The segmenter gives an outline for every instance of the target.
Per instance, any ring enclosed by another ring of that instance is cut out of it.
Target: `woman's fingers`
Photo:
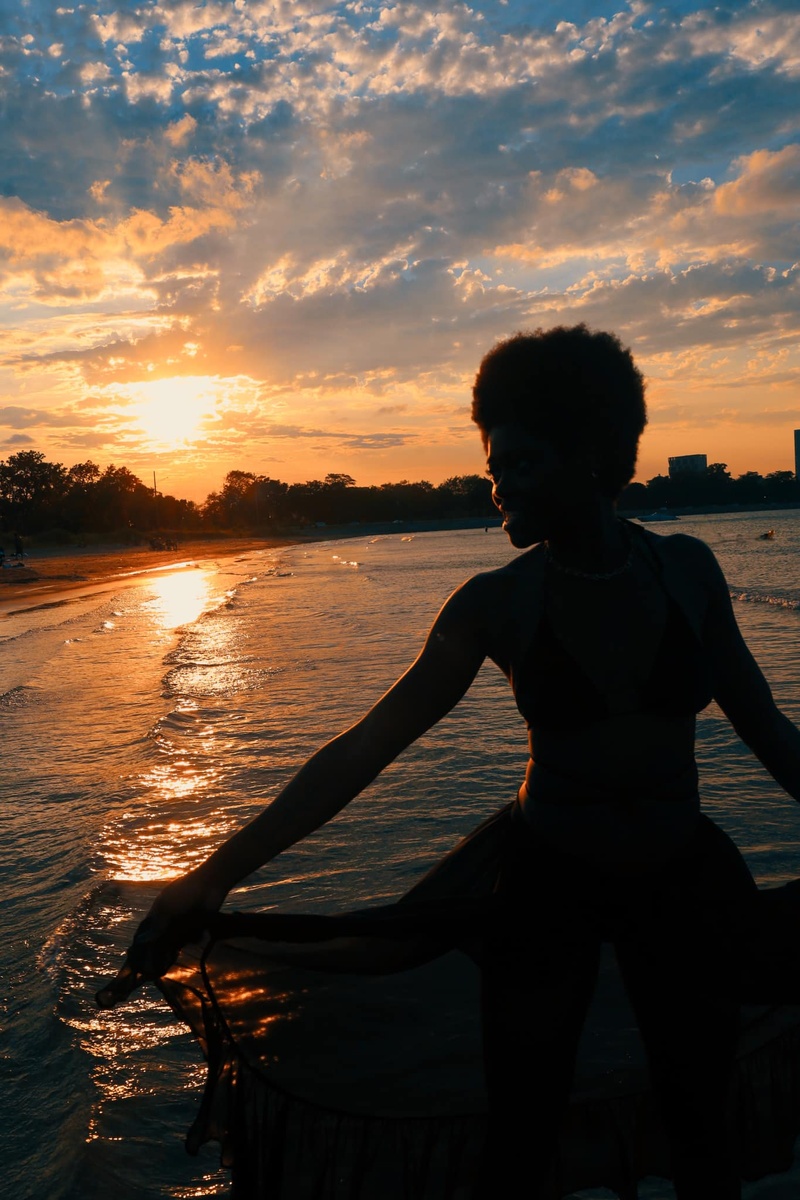
[[[128,996],[139,984],[162,977],[176,961],[182,945],[199,940],[216,914],[225,897],[224,891],[211,889],[202,882],[197,873],[191,873],[168,885],[158,896],[146,918],[139,925],[120,971],[95,995],[100,1008],[112,1007]]]
[[[140,985],[163,976],[175,962],[182,946],[200,938],[212,914],[197,912],[178,917],[166,918],[150,914],[140,925],[118,973],[96,993],[96,1000],[100,1008],[111,1008],[125,999]]]
[[[109,1009],[126,999],[141,983],[145,982],[147,977],[136,970],[127,959],[117,975],[107,982],[95,995],[97,1005],[102,1009]]]

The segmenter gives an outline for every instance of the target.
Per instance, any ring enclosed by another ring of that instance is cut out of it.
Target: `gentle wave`
[[[41,689],[31,685],[18,685],[1,694],[0,695],[0,711],[11,711],[30,704],[41,698]]]
[[[232,697],[238,693],[257,689],[268,679],[282,672],[280,668],[243,668],[237,661],[206,664],[186,664],[174,667],[163,679],[163,695],[170,698],[176,696],[218,696]]]
[[[800,611],[800,600],[787,597],[729,588],[730,595],[732,599],[741,603],[770,605],[779,608],[792,611]]]

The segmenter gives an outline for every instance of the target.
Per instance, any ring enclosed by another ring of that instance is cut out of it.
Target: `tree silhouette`
[[[67,491],[67,473],[62,465],[47,462],[42,452],[27,450],[12,455],[4,462],[0,463],[0,509],[5,526],[26,533],[35,532],[55,516]]]
[[[111,464],[103,471],[91,460],[68,467],[47,461],[41,452],[26,449],[0,461],[0,525],[7,531],[34,534],[50,530],[132,537],[151,530],[221,529],[279,532],[321,524],[336,525],[364,522],[431,521],[450,519],[498,520],[487,477],[476,474],[452,476],[437,486],[424,479],[359,487],[352,475],[330,471],[324,478],[292,484],[244,470],[229,471],[219,491],[211,491],[202,505],[153,491],[126,467]],[[646,483],[630,483],[621,497],[620,510],[646,513],[664,507],[679,508],[800,503],[800,484],[791,470],[774,471],[764,477],[752,470],[733,479],[725,463],[713,463],[705,471],[655,476]]]

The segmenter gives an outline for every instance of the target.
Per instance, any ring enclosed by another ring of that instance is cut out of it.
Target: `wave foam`
[[[800,600],[768,594],[730,588],[729,592],[733,600],[744,603],[765,604],[792,611],[800,611]]]
[[[0,694],[0,711],[9,711],[16,710],[34,702],[41,697],[41,689],[30,685],[20,685],[10,689],[4,693]]]

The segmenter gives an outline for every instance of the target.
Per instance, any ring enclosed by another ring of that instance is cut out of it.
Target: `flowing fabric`
[[[217,917],[206,945],[187,947],[158,985],[174,1010],[195,1034],[208,1061],[208,1078],[200,1111],[186,1141],[190,1153],[210,1139],[221,1142],[223,1162],[232,1168],[232,1196],[290,1200],[468,1200],[480,1153],[485,1115],[479,1028],[479,961],[503,849],[513,832],[511,804],[475,830],[396,904],[335,916],[231,913]],[[736,1080],[736,1141],[741,1175],[748,1180],[788,1169],[800,1123],[800,1007],[800,881],[759,894],[750,920],[739,931],[736,978],[726,983],[746,1006],[743,1011]],[[637,1180],[647,1175],[669,1176],[668,1150],[650,1090],[641,1041],[609,947],[582,1040],[570,1109],[559,1148],[552,1197],[585,1187],[607,1186],[625,1200],[635,1198]],[[276,943],[305,947],[326,970],[312,970],[276,961]]]

